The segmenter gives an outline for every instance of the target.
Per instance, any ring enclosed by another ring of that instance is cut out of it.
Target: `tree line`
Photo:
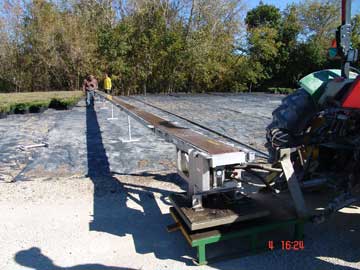
[[[79,89],[85,76],[91,73],[101,80],[105,71],[111,76],[116,94],[227,91],[265,91],[273,87],[286,88],[294,88],[301,77],[313,71],[339,65],[327,59],[327,51],[334,37],[335,29],[340,23],[340,0],[305,0],[298,4],[289,5],[283,10],[261,2],[257,7],[248,10],[242,0],[53,0],[35,0],[31,1],[11,0],[4,0],[0,8],[0,92]],[[354,31],[352,41],[354,47],[360,47],[360,16],[353,16]]]

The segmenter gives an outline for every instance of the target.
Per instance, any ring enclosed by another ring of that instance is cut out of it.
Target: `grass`
[[[62,109],[67,109],[73,106],[80,100],[83,95],[83,91],[54,91],[52,92],[40,92],[18,93],[0,93],[0,114],[22,113],[33,112],[41,112],[47,108]]]

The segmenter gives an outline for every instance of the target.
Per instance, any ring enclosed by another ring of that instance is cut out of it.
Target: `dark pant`
[[[86,105],[89,106],[93,106],[94,104],[94,96],[93,91],[89,90],[87,90],[86,93]]]

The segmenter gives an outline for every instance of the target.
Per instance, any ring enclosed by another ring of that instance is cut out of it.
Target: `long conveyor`
[[[96,91],[96,95],[97,94],[107,99],[117,106],[118,106],[132,116],[149,127],[153,129],[158,133],[161,133],[163,137],[169,141],[179,143],[180,141],[190,146],[200,150],[209,154],[210,155],[215,155],[239,152],[239,149],[218,141],[216,141],[206,136],[194,131],[184,127],[180,127],[171,122],[157,116],[151,113],[145,111],[125,102],[121,99],[117,97],[109,95],[99,91]]]
[[[171,230],[180,229],[192,246],[198,248],[198,264],[205,264],[207,260],[205,253],[205,246],[214,243],[228,239],[249,236],[252,240],[252,250],[257,250],[257,238],[258,234],[280,228],[295,226],[295,239],[301,239],[305,218],[298,218],[290,195],[276,196],[271,193],[256,193],[244,196],[240,194],[240,200],[236,195],[241,188],[238,181],[228,179],[226,173],[240,165],[244,165],[253,161],[252,157],[254,153],[247,152],[222,142],[210,138],[193,130],[179,126],[167,120],[129,104],[120,98],[109,95],[97,90],[96,94],[106,99],[149,128],[169,142],[176,146],[177,154],[177,169],[180,176],[189,183],[187,193],[170,194],[169,198],[172,204],[170,211],[176,224],[170,226]]]
[[[229,179],[228,172],[233,170],[233,166],[244,164],[254,159],[254,153],[245,151],[227,144],[210,138],[204,135],[190,129],[176,125],[171,122],[153,114],[145,111],[126,102],[120,98],[96,91],[96,94],[108,100],[134,118],[148,127],[152,129],[155,133],[176,146],[177,171],[180,176],[189,183],[187,193],[170,196],[173,205],[178,211],[190,229],[195,230],[201,228],[209,228],[214,226],[254,219],[268,215],[268,211],[261,209],[255,205],[246,203],[249,207],[246,212],[244,209],[244,203],[234,203],[241,196],[241,183],[234,179]],[[222,210],[216,210],[214,215],[214,208],[221,208]]]

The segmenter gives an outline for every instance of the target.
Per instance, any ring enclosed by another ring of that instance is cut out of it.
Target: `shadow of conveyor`
[[[120,236],[124,236],[128,234],[132,235],[136,251],[141,254],[152,253],[158,258],[163,259],[171,259],[182,260],[180,252],[184,252],[184,249],[177,249],[173,244],[178,236],[166,233],[166,227],[171,221],[169,215],[163,215],[152,192],[158,192],[163,199],[170,192],[159,189],[149,189],[143,190],[140,186],[128,184],[125,187],[113,174],[110,170],[110,166],[102,140],[102,136],[96,110],[92,107],[88,107],[86,111],[86,136],[87,146],[88,176],[94,185],[93,220],[90,225],[90,230],[104,232]],[[126,204],[130,202],[137,205],[136,209],[131,208]],[[164,179],[163,176],[151,175],[159,178]]]

